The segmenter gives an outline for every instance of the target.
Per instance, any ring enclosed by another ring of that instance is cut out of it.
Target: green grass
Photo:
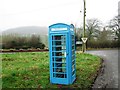
[[[80,88],[89,88],[93,82],[95,78],[97,70],[99,70],[100,65],[100,61],[101,59],[99,57],[88,54],[77,54],[76,57],[76,76],[77,78],[73,85],[60,85],[50,84],[49,77],[49,61],[48,52],[37,52],[35,53],[24,53],[6,54],[2,54],[2,80],[3,82],[2,87],[5,88],[56,88],[65,87],[69,88],[73,87]]]

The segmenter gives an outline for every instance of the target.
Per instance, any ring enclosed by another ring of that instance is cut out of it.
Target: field
[[[75,82],[71,85],[60,85],[50,84],[49,77],[49,57],[48,52],[36,52],[32,53],[28,52],[30,53],[20,53],[6,54],[2,54],[2,79],[3,85],[2,83],[2,88],[90,88],[94,80],[98,70],[99,70],[100,66],[101,59],[99,57],[88,54],[82,54],[84,53],[78,54],[76,54],[76,72],[77,78]]]

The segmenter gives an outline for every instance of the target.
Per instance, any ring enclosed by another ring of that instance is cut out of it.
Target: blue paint
[[[73,83],[75,81],[76,77],[76,72],[75,51],[75,42],[74,27],[73,25],[69,25],[61,23],[56,23],[58,24],[54,24],[50,26],[49,27],[49,51],[50,63],[49,67],[50,65],[50,82],[54,84],[64,84],[68,85]]]

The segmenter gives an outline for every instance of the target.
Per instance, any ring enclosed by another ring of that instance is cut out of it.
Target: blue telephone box
[[[75,55],[75,42],[74,27],[73,25],[69,25],[61,23],[56,23],[58,24],[54,24],[50,26],[49,27],[49,46],[50,62],[50,82],[54,84],[67,84],[65,85],[71,84],[75,81],[76,77],[76,72]]]

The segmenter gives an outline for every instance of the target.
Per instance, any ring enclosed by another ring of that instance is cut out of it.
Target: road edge
[[[105,88],[106,85],[103,85],[99,86],[98,81],[98,79],[102,76],[103,76],[105,68],[105,63],[102,57],[101,59],[100,66],[96,74],[94,81],[92,85],[92,90],[96,89],[97,88]]]

